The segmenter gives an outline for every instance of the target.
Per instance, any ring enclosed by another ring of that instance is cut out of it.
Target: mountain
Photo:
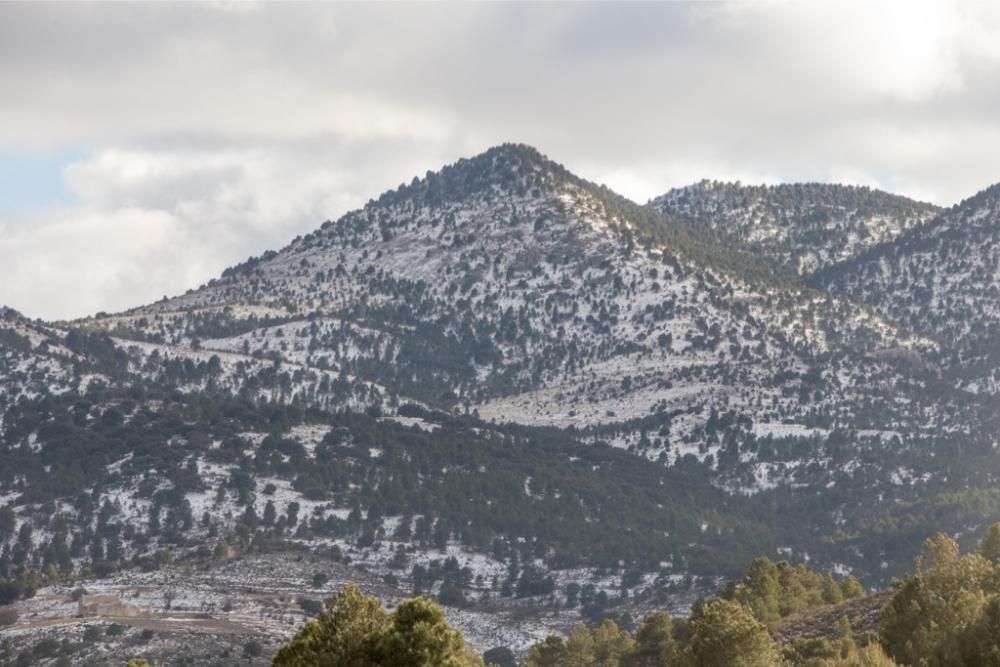
[[[651,201],[650,206],[663,213],[687,217],[713,234],[720,243],[755,253],[777,263],[776,272],[787,277],[805,276],[851,259],[873,247],[894,239],[907,230],[925,223],[939,212],[938,207],[866,187],[813,183],[749,186],[737,183],[703,180],[690,186],[673,189]]]
[[[930,530],[967,530],[1000,517],[995,448],[999,399],[988,392],[972,394],[942,371],[955,356],[950,339],[906,321],[877,302],[823,280],[929,228],[933,208],[863,189],[817,186],[765,189],[748,214],[727,203],[730,218],[785,231],[778,246],[721,237],[722,222],[705,224],[695,209],[643,207],[579,177],[527,146],[507,143],[414,180],[286,245],[232,267],[207,284],[168,300],[72,322],[40,323],[7,311],[0,322],[0,508],[0,576],[21,594],[70,572],[128,588],[122,568],[137,567],[170,578],[185,567],[217,568],[216,552],[252,559],[289,550],[329,568],[353,568],[403,591],[432,593],[456,611],[556,608],[556,626],[579,616],[638,612],[655,600],[683,613],[695,598],[737,575],[758,554],[789,558],[879,585],[901,572]],[[788,211],[831,210],[831,243],[820,252],[832,261],[846,248],[857,257],[814,274],[799,261],[820,236]],[[523,646],[544,634],[537,617],[526,615],[516,642]],[[803,274],[773,271],[776,257]]]
[[[816,287],[867,305],[882,316],[924,336],[946,343],[948,358],[942,361],[943,373],[965,389],[975,392],[997,393],[1000,388],[998,344],[1000,340],[1000,206],[1000,185],[994,185],[926,222],[903,233],[894,242],[877,246],[853,259],[817,274],[813,281]]]
[[[777,483],[775,467],[733,450],[720,471],[724,439],[715,431],[732,430],[740,440],[779,436],[824,437],[834,431],[861,430],[872,443],[906,432],[923,434],[925,415],[903,402],[878,415],[867,406],[881,401],[884,386],[907,387],[911,368],[936,346],[847,301],[788,285],[747,269],[747,257],[695,236],[689,221],[657,213],[576,177],[527,146],[505,145],[426,176],[276,251],[227,270],[220,279],[175,299],[78,324],[112,332],[141,359],[142,372],[155,378],[184,376],[155,362],[176,355],[204,363],[214,354],[222,360],[214,385],[236,393],[304,403],[327,409],[372,407],[390,413],[406,402],[441,410],[468,409],[484,420],[586,429],[584,437],[635,451],[648,459],[676,464],[686,459],[709,468],[727,488],[754,491]],[[947,414],[969,408],[946,400],[934,408]],[[280,360],[285,375],[275,374],[271,360]],[[207,379],[187,384],[203,390]]]
[[[459,405],[478,410],[482,417],[545,425],[592,425],[640,418],[692,403],[689,392],[672,388],[698,378],[697,394],[708,408],[736,402],[750,403],[777,391],[786,375],[800,375],[821,357],[832,366],[855,363],[856,354],[891,349],[922,350],[932,345],[845,301],[770,283],[744,269],[742,258],[691,236],[688,224],[638,206],[571,175],[530,148],[508,144],[414,182],[288,246],[226,271],[221,279],[181,297],[80,325],[102,328],[122,337],[198,351],[275,358],[320,372],[326,369],[368,386],[384,402],[411,400],[447,410]],[[783,421],[797,409],[789,404],[771,417]],[[842,382],[826,387],[824,391],[843,393]]]

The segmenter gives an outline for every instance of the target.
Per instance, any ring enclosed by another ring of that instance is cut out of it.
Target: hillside
[[[867,305],[883,316],[925,336],[948,343],[940,365],[943,374],[964,389],[974,392],[997,393],[999,387],[997,343],[1000,338],[1000,311],[997,307],[1000,283],[1000,186],[994,186],[964,201],[927,223],[916,227],[901,235],[892,243],[879,246],[853,260],[818,274],[813,281],[817,287]]]
[[[873,247],[893,240],[909,229],[925,223],[940,211],[936,206],[865,187],[812,183],[749,186],[741,184],[704,180],[689,186],[671,190],[649,202],[651,207],[666,214],[691,218],[696,225],[710,232],[720,243],[776,261],[775,272],[789,277],[807,276],[858,256]]]

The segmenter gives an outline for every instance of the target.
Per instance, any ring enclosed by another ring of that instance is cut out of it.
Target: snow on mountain
[[[996,393],[1000,388],[997,343],[1000,338],[1000,192],[1000,186],[994,186],[948,210],[928,223],[913,228],[890,244],[879,246],[853,260],[816,275],[814,282],[817,287],[867,305],[886,319],[943,344],[944,357],[940,362],[943,374],[970,391]]]
[[[745,411],[764,401],[776,404],[774,420],[801,417],[801,406],[783,396],[782,380],[806,373],[819,356],[830,357],[832,385],[818,375],[826,393],[839,394],[868,382],[868,372],[845,355],[887,349],[924,350],[932,344],[897,329],[860,307],[801,290],[758,284],[740,272],[740,261],[691,237],[686,225],[668,216],[659,216],[575,177],[526,146],[503,146],[406,186],[285,247],[227,271],[223,278],[183,296],[89,323],[190,349],[273,357],[311,369],[332,369],[383,387],[403,398],[444,406],[467,405],[485,417],[533,424],[588,425],[631,420],[698,402],[707,412],[730,405]]]
[[[790,275],[807,275],[857,256],[873,246],[892,240],[908,229],[926,222],[940,211],[935,206],[865,187],[810,183],[751,186],[704,180],[690,186],[674,189],[651,201],[650,205],[661,212],[690,217],[696,224],[709,228],[719,239],[776,261]]]

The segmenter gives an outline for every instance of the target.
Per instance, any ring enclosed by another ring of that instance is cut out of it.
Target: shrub
[[[100,626],[96,625],[89,625],[84,629],[83,638],[84,642],[91,643],[98,641],[103,637],[103,632]]]
[[[16,623],[19,617],[17,611],[11,607],[0,608],[0,627],[10,626]]]
[[[300,607],[307,616],[313,617],[319,615],[323,609],[323,604],[319,601],[304,597],[300,597],[297,601]]]

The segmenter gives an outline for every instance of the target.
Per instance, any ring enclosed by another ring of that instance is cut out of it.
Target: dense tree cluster
[[[855,578],[848,577],[838,581],[830,576],[811,571],[802,564],[792,566],[786,560],[774,564],[765,556],[754,560],[741,582],[724,593],[725,598],[739,603],[748,608],[759,621],[772,626],[783,618],[799,611],[827,604],[835,604],[863,596],[866,592]]]
[[[913,575],[905,577],[897,583],[895,595],[882,614],[879,636],[889,653],[903,664],[924,665],[928,667],[994,665],[1000,661],[1000,523],[989,528],[975,552],[961,555],[958,544],[942,533],[928,540]]]
[[[830,539],[809,547],[814,557],[826,562],[844,558],[858,542],[882,544],[868,567],[876,571],[881,560],[905,558],[931,530],[932,519],[957,523],[1000,509],[1000,495],[972,488],[952,493],[943,482],[925,485],[942,492],[913,499],[914,489],[884,486],[885,504],[870,508],[864,478],[843,476],[836,491],[858,497],[829,499],[793,489],[777,489],[735,502],[713,484],[712,470],[694,461],[669,468],[617,448],[582,443],[574,431],[483,424],[472,416],[447,415],[410,404],[399,407],[402,416],[430,425],[414,428],[364,413],[336,413],[201,394],[185,395],[154,387],[111,389],[94,383],[87,394],[71,392],[18,402],[3,413],[4,441],[0,448],[0,485],[17,494],[12,505],[0,509],[0,575],[21,587],[28,573],[108,572],[124,565],[157,566],[158,551],[208,539],[208,552],[219,536],[253,549],[279,545],[285,539],[337,539],[364,549],[392,549],[392,575],[420,593],[435,595],[448,604],[467,604],[470,592],[552,605],[578,606],[592,619],[634,594],[658,598],[681,584],[670,578],[673,572],[734,577],[757,552],[774,553],[778,545],[809,543],[811,531],[827,524],[835,501],[858,532],[849,537],[830,524]],[[747,591],[773,591],[759,602],[765,624],[818,601],[829,603],[858,592],[790,565],[761,560],[731,596],[748,604]],[[727,443],[717,469],[740,466],[743,453],[756,451],[761,460],[779,462],[790,456],[840,457],[852,436],[834,432],[824,441],[760,439],[735,413],[710,414],[703,436]],[[454,542],[491,556],[507,566],[506,576],[476,582],[459,563],[442,559],[414,568],[405,549],[439,549]],[[956,442],[950,472],[954,479],[988,479],[992,449]],[[577,567],[598,568],[621,582],[619,592],[598,591],[587,585],[555,586],[550,571]],[[299,513],[299,503],[265,503],[275,484],[257,484],[260,479],[283,480],[304,499],[350,510],[347,516],[333,512]],[[233,518],[195,516],[187,496],[207,492],[219,503],[235,503]],[[289,431],[298,424],[322,425],[329,433],[309,452]],[[108,500],[107,491],[123,485],[133,491],[131,503],[148,503],[139,514],[125,520],[120,500]],[[208,465],[228,468],[226,481],[207,485],[203,471]],[[397,516],[395,529],[385,530],[384,518]],[[260,442],[246,439],[247,431],[264,434]],[[640,428],[660,428],[657,415]],[[873,452],[871,466],[885,465]],[[949,451],[939,443],[938,458]]]
[[[158,551],[225,537],[255,549],[280,544],[282,539],[340,539],[363,548],[391,548],[399,552],[388,563],[419,592],[433,593],[449,604],[462,604],[472,587],[496,596],[578,606],[595,614],[629,594],[646,571],[661,574],[643,594],[673,586],[668,577],[672,566],[707,575],[734,574],[766,533],[763,502],[726,504],[726,494],[709,484],[608,446],[582,445],[569,431],[486,425],[472,417],[456,417],[411,406],[401,411],[434,426],[413,428],[365,414],[337,414],[195,394],[97,388],[83,395],[70,392],[20,402],[3,413],[5,438],[0,448],[0,485],[16,493],[14,504],[0,507],[0,575],[18,583],[30,572],[66,575],[80,569],[102,574],[123,566],[157,567]],[[454,558],[410,568],[406,549],[440,549],[457,542],[507,564],[507,576],[478,583]],[[611,596],[588,585],[558,590],[548,571],[572,567],[601,567],[621,580],[622,594]],[[298,502],[270,503],[275,486],[261,480],[284,480],[305,499],[351,510],[347,516],[329,511],[301,514]],[[188,494],[208,494],[235,516],[194,516]],[[328,433],[310,453],[288,431],[300,423],[322,426]],[[207,482],[205,466],[220,466],[229,471],[222,482]],[[130,488],[129,508],[109,489]],[[399,517],[394,530],[386,532],[384,517]],[[706,521],[721,529],[706,533],[702,527]],[[258,442],[247,439],[247,432],[263,433]]]
[[[819,269],[844,261],[926,222],[940,211],[937,207],[867,187],[817,183],[803,183],[755,186],[704,180],[696,184],[670,191],[651,202],[651,207],[674,216],[690,216],[703,228],[711,231],[715,243],[735,247],[771,259],[767,264],[769,270],[793,280],[799,276],[808,276]]]
[[[632,635],[620,629],[612,620],[606,620],[594,630],[580,624],[565,638],[551,636],[531,649],[524,667],[714,667],[721,665],[740,667],[773,667],[780,665],[799,667],[824,667],[878,664],[869,660],[882,657],[879,647],[858,649],[847,619],[843,618],[837,641],[815,638],[779,647],[769,634],[768,625],[776,626],[782,617],[817,607],[829,607],[864,594],[857,582],[851,579],[839,581],[784,562],[774,564],[762,557],[753,562],[740,583],[727,589],[720,598],[696,604],[689,619],[672,619],[664,612],[650,612]]]
[[[448,625],[440,608],[428,599],[416,598],[403,601],[390,613],[384,611],[376,598],[365,596],[356,586],[348,586],[330,601],[318,617],[310,621],[290,642],[280,649],[273,662],[274,667],[313,667],[319,665],[342,665],[356,667],[481,667],[484,661],[466,648],[462,635]]]
[[[647,616],[633,638],[609,621],[594,630],[579,625],[564,639],[554,635],[533,647],[525,663],[529,667],[573,667],[645,665],[663,667],[713,667],[718,665],[754,667],[890,667],[897,664],[932,667],[974,667],[997,664],[1000,659],[1000,523],[988,528],[976,551],[962,556],[957,543],[941,533],[927,541],[914,573],[896,582],[893,595],[881,613],[877,637],[868,637],[866,646],[859,648],[847,616],[840,616],[835,628],[827,628],[827,636],[797,637],[779,648],[768,632],[768,624],[778,627],[781,617],[813,607],[830,607],[863,593],[853,580],[835,581],[801,568],[759,559],[752,564],[742,582],[714,600],[696,605],[689,620],[672,621],[660,611]]]
[[[0,327],[0,350],[6,348],[13,351],[22,353],[29,352],[32,348],[30,340],[25,336],[19,333],[12,328]]]
[[[576,625],[565,638],[553,635],[532,647],[521,663],[522,667],[758,667],[891,667],[895,664],[875,642],[859,648],[846,618],[842,617],[834,640],[816,639],[797,640],[780,648],[771,637],[765,624],[756,616],[770,593],[752,594],[744,584],[763,572],[768,576],[786,569],[782,563],[771,569],[758,560],[735,592],[741,599],[720,598],[697,604],[690,618],[674,620],[664,611],[649,612],[632,634],[608,619],[592,627]],[[391,665],[431,667],[483,665],[483,660],[469,652],[459,633],[448,626],[441,612],[433,603],[419,597],[401,602],[391,614],[384,611],[376,599],[366,596],[350,585],[329,601],[317,618],[309,622],[276,656],[273,664],[285,667],[350,664],[358,667]],[[485,652],[487,666],[515,667],[514,654],[501,647]],[[799,568],[791,568],[795,575],[785,576],[786,588],[796,588],[796,583],[823,579]]]

